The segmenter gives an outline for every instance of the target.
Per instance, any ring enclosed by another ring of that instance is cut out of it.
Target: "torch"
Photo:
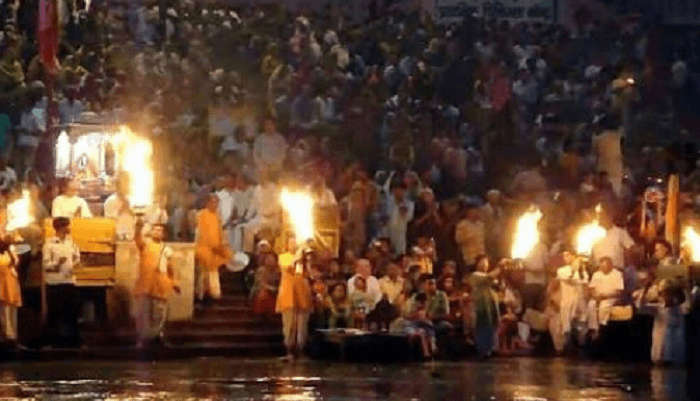
[[[151,161],[151,157],[153,152],[152,145],[148,139],[135,135],[128,127],[122,126],[119,134],[111,139],[119,153],[119,164],[121,168],[127,175],[129,179],[128,192],[128,201],[131,208],[135,215],[142,218],[147,208],[152,205],[153,201],[154,185],[154,174]]]
[[[596,244],[606,236],[607,232],[599,223],[599,217],[602,210],[600,204],[595,207],[596,216],[591,222],[581,227],[576,234],[576,251],[582,266],[584,268],[590,272],[592,264],[591,259],[593,248]]]
[[[688,260],[691,279],[695,279],[695,271],[697,271],[700,266],[700,236],[693,227],[689,226],[684,229],[682,236],[682,247],[687,254],[687,260]]]

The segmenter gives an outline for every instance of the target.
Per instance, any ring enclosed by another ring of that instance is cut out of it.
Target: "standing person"
[[[598,338],[600,326],[607,325],[613,305],[621,298],[624,288],[624,279],[622,273],[618,270],[613,268],[612,261],[609,257],[602,257],[599,262],[600,265],[599,270],[594,273],[588,286],[591,294],[591,298],[588,303],[587,314],[588,328],[594,340]]]
[[[490,265],[488,257],[484,255],[478,255],[475,259],[475,266],[476,270],[469,278],[468,282],[470,289],[471,301],[474,311],[474,325],[475,341],[478,354],[481,358],[489,357],[497,348],[496,338],[499,319],[498,302],[493,288],[495,284],[495,278],[499,272],[498,270],[490,271]]]
[[[17,311],[22,305],[21,289],[17,269],[19,259],[11,249],[9,236],[0,240],[0,339],[10,345],[17,345],[18,336]]]
[[[312,309],[312,300],[311,289],[307,277],[309,272],[312,253],[303,250],[301,257],[296,256],[297,248],[294,238],[290,238],[287,251],[279,256],[279,263],[281,271],[281,278],[276,305],[276,311],[282,315],[284,340],[287,351],[284,361],[293,361],[300,356],[304,349],[307,341],[309,317]]]
[[[572,251],[567,249],[561,253],[566,265],[557,269],[556,276],[559,286],[560,293],[559,312],[558,316],[554,317],[560,330],[549,330],[553,333],[553,337],[558,336],[561,338],[552,339],[555,345],[560,344],[560,349],[555,350],[561,353],[572,330],[573,323],[577,321],[585,320],[585,294],[584,290],[588,283],[589,277],[588,273]]]
[[[603,257],[610,257],[615,268],[621,269],[625,266],[624,259],[625,250],[626,251],[636,244],[628,232],[624,227],[624,215],[616,217],[610,227],[606,227],[606,236],[594,245],[592,251],[593,260],[598,260]]]
[[[455,232],[455,241],[460,248],[462,253],[462,257],[465,265],[469,271],[476,265],[476,256],[486,254],[485,243],[485,229],[484,224],[481,220],[478,209],[470,205],[466,210],[464,218],[457,224]]]
[[[80,342],[78,327],[78,314],[80,306],[74,269],[80,265],[80,252],[78,247],[73,241],[70,235],[70,220],[65,217],[54,217],[53,222],[53,227],[55,231],[55,236],[48,239],[44,245],[42,254],[43,260],[44,277],[47,287],[49,326],[49,331],[54,337],[52,344],[64,346],[77,346]]]
[[[406,253],[407,245],[407,230],[409,222],[413,219],[414,213],[414,203],[406,198],[406,185],[402,182],[394,182],[391,186],[391,194],[387,202],[388,230],[390,240],[395,254],[402,254]]]
[[[195,249],[198,271],[196,290],[197,299],[201,300],[217,300],[221,298],[221,293],[219,277],[219,269],[231,260],[232,254],[225,241],[221,223],[217,213],[219,202],[219,198],[214,194],[210,194],[207,201],[205,208],[200,211],[197,218],[197,231]]]
[[[135,285],[134,292],[138,302],[137,319],[138,344],[140,348],[145,343],[162,338],[162,331],[167,318],[168,300],[174,291],[179,293],[179,287],[175,281],[172,262],[173,250],[164,243],[165,225],[157,224],[151,227],[150,238],[144,240],[143,233],[144,221],[137,220],[134,239],[140,254],[139,276]]]
[[[352,184],[350,195],[341,200],[340,207],[341,225],[342,233],[343,249],[349,250],[356,254],[360,254],[366,245],[367,241],[367,220],[369,207],[364,185],[361,182],[357,181]]]
[[[614,124],[613,118],[607,123],[608,127],[593,138],[593,148],[597,162],[597,168],[598,172],[606,172],[612,184],[614,192],[618,197],[621,195],[623,174],[624,166],[622,150],[622,141],[623,135],[619,128],[609,124]],[[610,118],[605,118],[606,121]]]
[[[69,219],[76,218],[89,218],[93,216],[86,201],[78,195],[79,187],[79,183],[75,180],[67,180],[63,184],[61,195],[57,196],[52,203],[52,217],[64,217]]]
[[[106,199],[104,205],[104,217],[116,220],[116,234],[118,239],[125,240],[131,240],[134,236],[134,231],[135,221],[127,197],[127,188],[125,180],[121,176],[117,183],[117,190]]]
[[[652,304],[647,301],[648,285],[644,290],[640,303],[639,309],[641,313],[649,314],[654,316],[654,323],[652,331],[651,361],[656,364],[670,363],[675,364],[685,364],[686,356],[686,316],[690,311],[690,301],[680,286],[671,284],[668,280],[662,280],[660,284],[660,303]]]
[[[523,268],[525,272],[524,285],[522,292],[524,304],[525,308],[541,309],[543,302],[547,285],[547,272],[546,268],[548,260],[549,253],[546,245],[540,241],[533,247],[528,255],[523,261]]]
[[[259,173],[263,174],[279,172],[281,169],[286,157],[288,146],[286,139],[278,133],[274,121],[270,118],[266,118],[263,122],[263,131],[255,140],[253,147],[253,155],[254,161]]]

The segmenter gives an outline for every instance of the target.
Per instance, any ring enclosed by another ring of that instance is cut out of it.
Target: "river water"
[[[597,401],[646,400],[671,401],[685,401],[685,373],[684,369],[654,368],[646,365],[601,363],[560,359],[538,359],[522,358],[500,359],[483,362],[439,362],[435,364],[411,364],[391,365],[347,364],[306,361],[291,365],[269,359],[259,360],[244,360],[217,358],[203,358],[180,361],[142,362],[101,361],[15,362],[0,364],[0,400],[279,400],[290,401],[313,400],[422,400]]]

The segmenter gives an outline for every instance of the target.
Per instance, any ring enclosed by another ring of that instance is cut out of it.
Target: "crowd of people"
[[[700,128],[697,77],[700,66],[697,32],[670,39],[655,21],[603,19],[581,13],[573,29],[550,23],[494,21],[467,15],[462,23],[441,25],[420,9],[401,8],[389,2],[372,2],[369,20],[359,23],[340,5],[296,13],[279,6],[234,8],[224,3],[182,0],[159,11],[157,2],[129,2],[120,8],[98,1],[60,1],[63,11],[58,74],[50,75],[37,57],[36,1],[7,1],[0,4],[3,26],[0,38],[0,184],[6,205],[22,187],[30,189],[37,219],[90,216],[90,206],[76,200],[77,187],[68,183],[60,196],[53,172],[53,148],[60,125],[83,121],[122,123],[152,140],[159,197],[151,220],[157,246],[144,245],[141,228],[123,237],[139,238],[139,248],[151,253],[145,275],[168,272],[155,255],[164,228],[171,240],[197,242],[198,299],[217,299],[222,295],[217,271],[237,253],[250,254],[249,283],[255,312],[266,317],[282,311],[286,344],[291,358],[304,348],[307,328],[349,328],[393,331],[416,339],[425,358],[437,355],[441,336],[457,336],[483,356],[532,352],[550,339],[556,353],[599,341],[610,320],[632,321],[644,314],[654,316],[652,358],[656,362],[682,362],[686,314],[692,310],[692,280],[661,279],[660,268],[692,262],[692,252],[680,252],[680,244],[665,241],[666,181],[670,173],[680,177],[679,219],[681,228],[700,223],[700,162],[696,140]],[[339,254],[322,249],[307,253],[301,244],[279,243],[283,219],[279,196],[281,188],[308,188],[319,214],[338,217]],[[517,218],[535,206],[542,212],[538,241],[525,258],[510,258]],[[16,256],[3,246],[2,306],[8,315],[21,304],[11,278]],[[597,216],[607,231],[588,256],[574,250],[576,230]],[[116,219],[130,215],[122,192],[104,210]],[[162,318],[162,304],[155,302],[147,306]],[[72,261],[69,253],[44,267]],[[154,293],[168,293],[177,287],[168,283]],[[37,239],[29,254],[43,251]]]

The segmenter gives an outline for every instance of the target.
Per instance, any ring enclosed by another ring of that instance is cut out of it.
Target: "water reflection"
[[[659,369],[641,365],[617,365],[555,359],[505,359],[479,363],[475,362],[376,366],[309,362],[290,366],[273,360],[195,359],[188,361],[148,363],[130,362],[75,362],[13,363],[0,365],[0,400],[146,400],[272,400],[276,401],[327,400],[335,401],[389,399],[398,400],[483,400],[534,401],[624,401],[637,400],[676,401],[685,399],[685,371],[678,369]]]

